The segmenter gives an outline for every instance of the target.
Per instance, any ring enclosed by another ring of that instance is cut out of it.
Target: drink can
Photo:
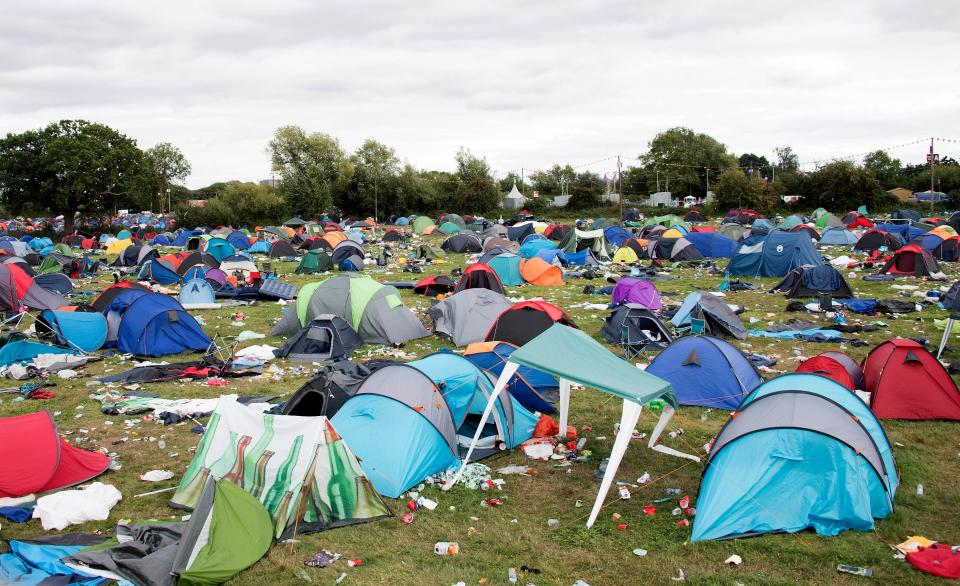
[[[436,542],[434,549],[435,554],[440,555],[456,555],[460,553],[460,545],[456,542]]]

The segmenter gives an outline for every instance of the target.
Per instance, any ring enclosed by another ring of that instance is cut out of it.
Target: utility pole
[[[708,194],[710,190],[709,179],[709,172],[710,170],[708,166],[706,169],[706,190]]]
[[[524,169],[525,168],[521,167],[520,179],[521,183],[521,192],[524,196],[525,198],[525,194],[524,173]]]
[[[659,172],[659,171],[657,168],[656,173],[656,178],[657,192],[660,192]]]
[[[934,138],[931,136],[930,149],[927,158],[927,162],[929,163],[931,176],[930,181],[930,211],[932,217],[934,214],[934,197],[935,175],[935,166],[938,161],[939,155],[934,152]]]
[[[620,206],[620,217],[621,221],[623,220],[624,208],[624,196],[622,186],[622,167],[621,158],[619,154],[617,157],[617,169],[618,173],[617,177],[618,183],[618,197]]]

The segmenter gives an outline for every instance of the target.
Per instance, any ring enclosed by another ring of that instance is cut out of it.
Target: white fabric
[[[592,527],[603,505],[604,500],[615,477],[618,468],[632,438],[632,432],[638,421],[642,408],[640,404],[624,398],[620,425],[608,463],[594,505],[587,523],[587,528]]]
[[[570,381],[562,377],[559,381],[559,393],[560,411],[559,430],[561,438],[565,438],[567,434],[567,430],[569,413],[570,387]]]
[[[107,519],[111,510],[122,498],[121,492],[111,485],[96,482],[83,490],[64,490],[38,499],[32,517],[41,519],[43,530],[61,530],[72,524],[78,524],[92,520],[101,521]]]
[[[265,344],[261,345],[254,345],[238,350],[235,354],[240,357],[253,358],[261,360],[268,361],[275,358],[274,350],[278,348]]]

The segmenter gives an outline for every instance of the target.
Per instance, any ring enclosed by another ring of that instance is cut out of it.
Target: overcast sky
[[[380,139],[418,168],[452,169],[454,152],[464,144],[501,172],[567,163],[602,172],[613,170],[612,156],[637,157],[657,132],[679,124],[713,135],[735,153],[754,152],[771,158],[773,147],[791,144],[803,162],[843,156],[932,136],[960,138],[960,12],[954,2],[868,0],[781,2],[716,1],[530,2],[423,0],[412,2],[315,1],[61,2],[6,0],[0,10],[0,132],[21,131],[67,117],[103,122],[136,139],[143,149],[165,140],[180,146],[192,164],[191,188],[226,179],[258,180],[271,176],[265,147],[276,127],[289,124],[334,135],[351,151],[367,138]],[[922,160],[927,146],[917,145],[890,151],[905,162]],[[960,145],[942,145],[937,150],[957,157]]]

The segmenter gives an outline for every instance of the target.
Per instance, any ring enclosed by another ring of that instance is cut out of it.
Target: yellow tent
[[[662,233],[662,238],[679,238],[684,237],[684,233],[679,230],[675,228],[671,228]]]
[[[623,246],[617,250],[612,259],[612,262],[617,263],[630,263],[637,262],[639,259],[635,251],[628,246]]]
[[[945,239],[956,236],[958,235],[955,229],[948,225],[943,224],[933,229],[928,233],[941,237],[939,238]]]
[[[120,254],[124,249],[132,245],[133,243],[131,239],[125,239],[121,240],[115,239],[110,241],[106,249],[106,253],[112,255],[116,254]]]
[[[549,224],[542,222],[535,222],[534,225],[534,229],[537,234],[544,234],[545,231]]]

